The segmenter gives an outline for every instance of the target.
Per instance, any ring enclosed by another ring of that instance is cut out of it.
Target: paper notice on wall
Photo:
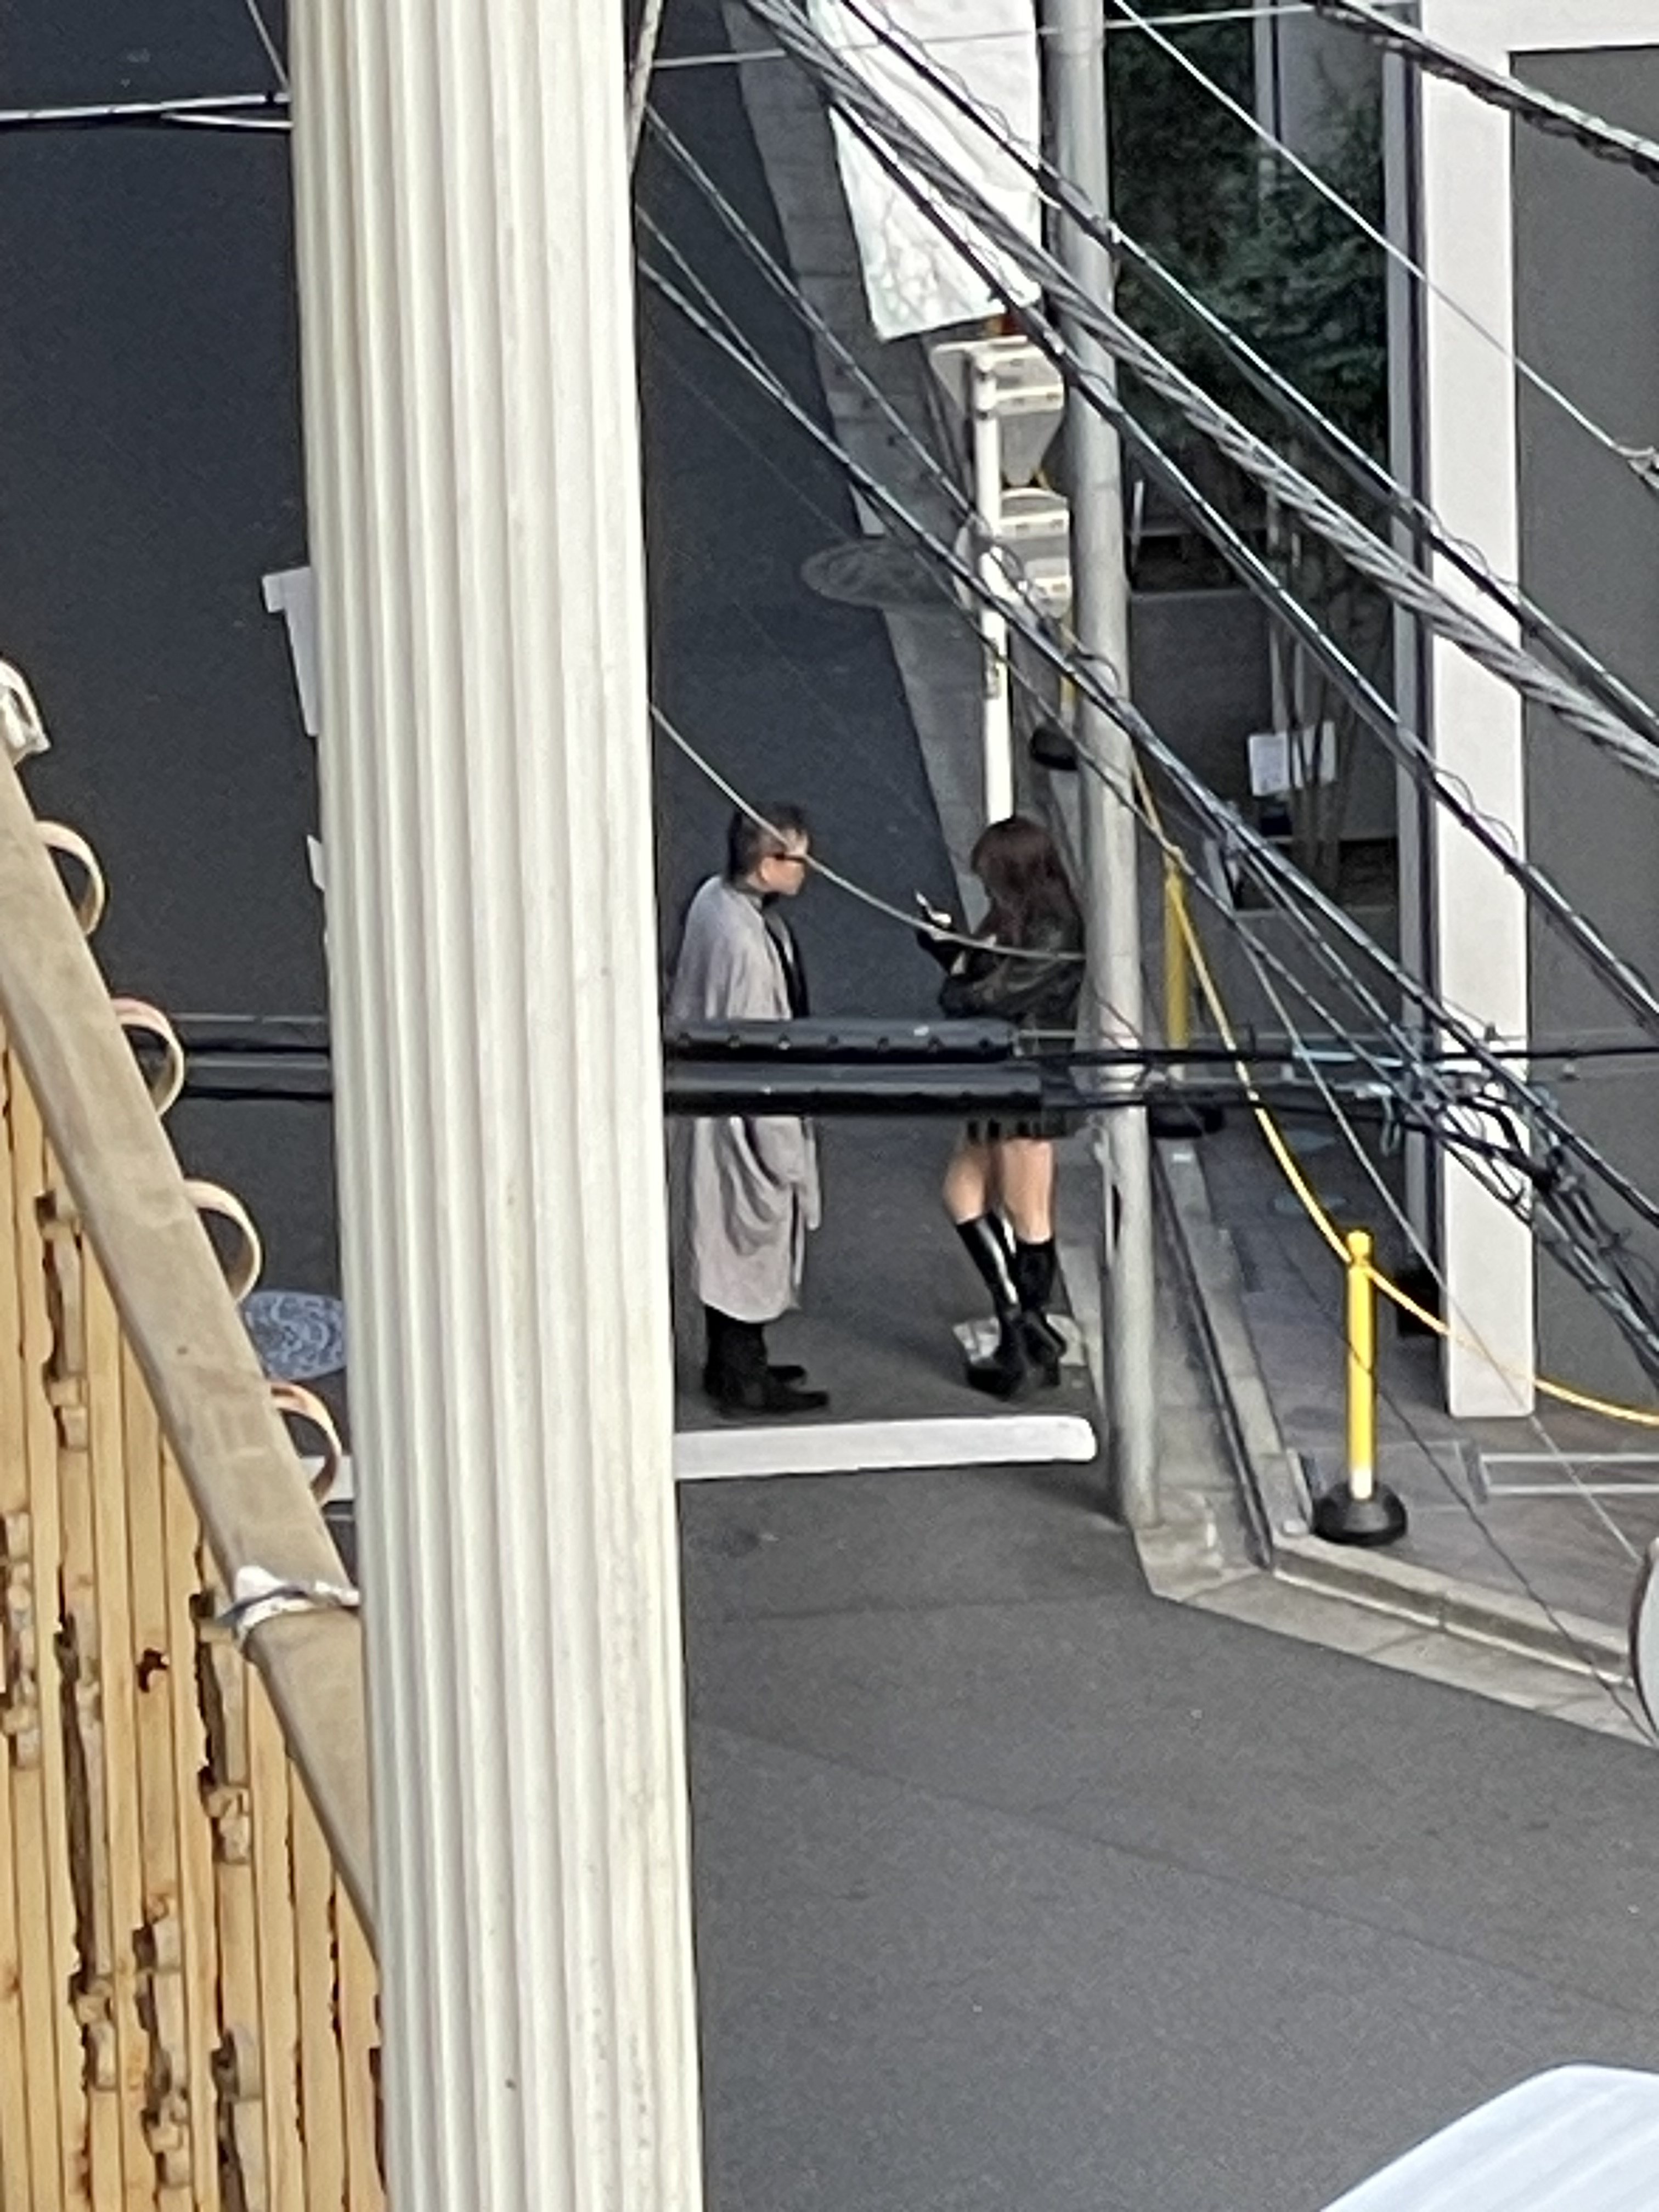
[[[1293,732],[1279,731],[1254,733],[1248,738],[1250,787],[1253,797],[1279,796],[1335,781],[1337,771],[1336,735],[1334,725],[1328,722]]]
[[[904,47],[921,53],[1030,155],[1038,150],[1041,104],[1034,0],[810,0],[811,25],[929,144],[1035,244],[1040,238],[1040,208],[1035,183],[1020,164],[905,58]],[[957,213],[946,216],[974,255],[997,272],[992,286],[871,152],[855,129],[835,118],[838,159],[857,240],[872,321],[878,336],[886,339],[981,319],[1001,312],[1009,300],[1029,303],[1039,290]]]

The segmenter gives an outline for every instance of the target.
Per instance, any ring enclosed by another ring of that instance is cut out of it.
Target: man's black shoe
[[[765,1413],[785,1416],[796,1416],[824,1410],[830,1401],[827,1390],[805,1388],[781,1379],[769,1370],[764,1377],[746,1380],[714,1395],[716,1406],[723,1414]]]
[[[738,1395],[744,1386],[738,1382],[722,1380],[711,1367],[706,1365],[702,1372],[702,1388],[706,1395],[717,1403],[727,1397]],[[767,1367],[766,1373],[776,1382],[787,1385],[804,1383],[807,1376],[804,1366],[786,1363]]]

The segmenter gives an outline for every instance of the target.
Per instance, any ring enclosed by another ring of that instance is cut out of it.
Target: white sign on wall
[[[1337,748],[1334,726],[1328,722],[1292,732],[1279,731],[1253,733],[1248,738],[1250,791],[1255,798],[1279,796],[1336,781]]]
[[[1035,243],[1041,238],[1036,186],[1026,170],[872,30],[866,17],[880,15],[898,44],[924,49],[927,58],[1033,156],[1039,148],[1042,114],[1034,0],[860,0],[857,10],[839,0],[808,0],[811,25],[956,170]],[[861,261],[871,318],[878,337],[886,339],[984,319],[1001,312],[1006,302],[868,149],[854,131],[836,120],[838,159]],[[968,227],[965,234],[975,253],[994,266],[1013,299],[1030,302],[1039,290]]]

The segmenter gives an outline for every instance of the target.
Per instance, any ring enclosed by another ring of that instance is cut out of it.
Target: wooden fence
[[[227,1596],[153,1394],[16,1055],[0,1038],[0,2212],[318,2212],[379,2206],[377,1979],[368,1939],[288,1749],[264,1682],[226,1624]]]

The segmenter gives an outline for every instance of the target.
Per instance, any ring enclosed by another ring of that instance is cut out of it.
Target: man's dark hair
[[[739,883],[750,876],[762,860],[777,854],[784,849],[774,831],[793,836],[808,837],[811,830],[804,811],[796,805],[781,802],[757,808],[765,823],[740,810],[734,811],[728,824],[726,842],[728,880]]]

